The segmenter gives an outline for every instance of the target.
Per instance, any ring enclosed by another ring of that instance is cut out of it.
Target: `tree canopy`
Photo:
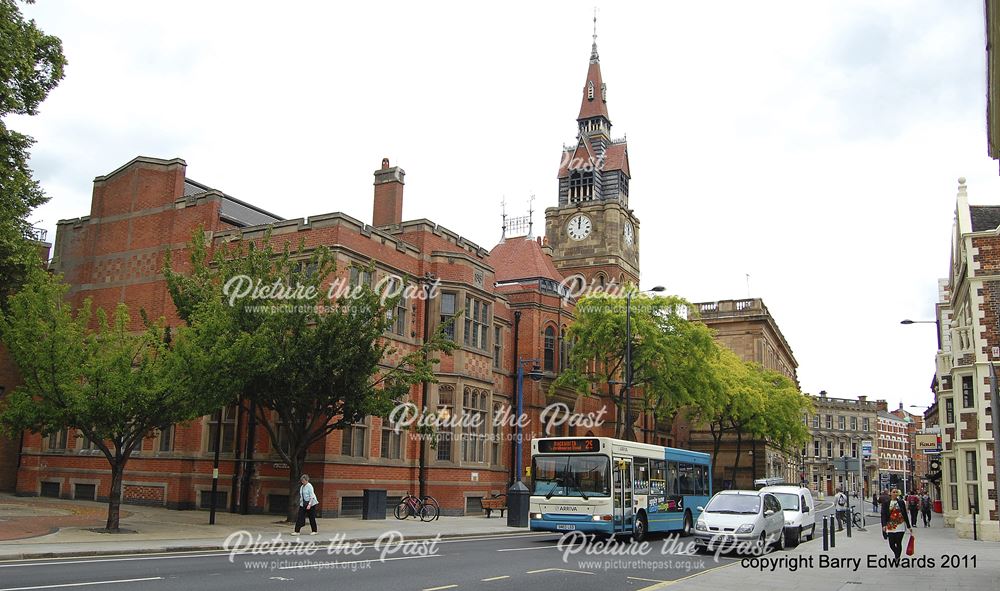
[[[686,313],[691,304],[676,296],[649,296],[636,293],[631,300],[631,312],[633,413],[643,409],[653,410],[659,418],[671,416],[680,408],[694,402],[711,389],[713,375],[708,366],[718,354],[710,331],[704,324],[688,321]],[[625,418],[626,312],[626,298],[601,293],[584,297],[577,302],[574,321],[569,330],[572,346],[567,364],[551,388],[566,387],[586,395],[603,391],[616,403],[616,437],[629,437],[636,414],[629,420]]]
[[[205,361],[217,367],[215,379],[225,379],[234,385],[245,408],[253,408],[258,422],[267,432],[272,448],[289,466],[289,495],[293,500],[309,448],[336,430],[343,429],[372,416],[384,417],[407,397],[413,385],[434,379],[432,371],[438,353],[449,352],[455,347],[440,331],[408,352],[400,350],[386,336],[395,323],[401,287],[408,282],[403,276],[372,284],[370,267],[354,269],[355,283],[330,291],[337,270],[331,252],[323,246],[310,251],[285,244],[278,250],[268,235],[261,243],[241,242],[217,248],[210,258],[202,232],[197,232],[191,245],[191,258],[185,272],[177,272],[169,261],[165,272],[176,307],[189,324]],[[295,297],[254,297],[252,290],[237,298],[244,285],[279,287]]]
[[[26,21],[14,0],[0,0],[0,105],[0,310],[6,306],[6,298],[27,278],[29,268],[39,265],[39,257],[30,240],[33,236],[32,225],[28,218],[33,210],[48,200],[28,165],[33,138],[8,128],[3,119],[10,114],[35,115],[40,104],[63,77],[66,63],[60,38],[44,34],[33,21]]]
[[[203,415],[218,407],[218,397],[226,394],[216,389],[199,389],[200,382],[192,377],[211,372],[211,368],[197,365],[200,358],[191,356],[186,332],[178,330],[171,339],[162,322],[147,322],[145,331],[131,332],[127,305],[119,304],[110,317],[101,308],[93,315],[89,299],[75,312],[65,298],[68,287],[56,278],[36,268],[19,291],[10,298],[9,312],[0,312],[0,336],[20,370],[24,383],[4,398],[0,411],[0,424],[10,435],[26,429],[45,435],[64,430],[75,430],[105,456],[112,470],[112,479],[106,530],[118,531],[122,478],[127,463],[146,436]]]

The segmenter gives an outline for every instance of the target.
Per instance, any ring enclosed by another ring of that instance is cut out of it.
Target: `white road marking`
[[[424,589],[421,591],[441,591],[441,590],[454,588],[459,586],[456,584],[451,584],[453,585],[448,585],[429,588]]]
[[[550,545],[548,546],[544,546],[524,547],[518,548],[498,549],[495,551],[499,552],[522,551],[526,550],[549,549],[556,549],[560,548],[556,545]]]
[[[509,576],[505,575],[504,576],[500,576],[488,578],[481,579],[482,582],[487,582],[505,579],[510,578]]]
[[[279,570],[312,568],[358,564],[366,564],[376,562],[382,562],[411,559],[417,559],[441,557],[445,555],[432,554],[432,555],[398,557],[390,558],[375,558],[363,560],[336,562],[317,563],[300,565],[295,565],[279,567]]]
[[[628,576],[627,579],[629,579],[641,581],[659,583],[664,583],[668,581],[662,580],[648,579],[644,578]]]
[[[526,574],[534,574],[546,572],[567,572],[583,574],[590,575],[596,574],[592,572],[576,570],[560,568],[545,568],[547,569],[542,569],[530,571],[526,571]]]
[[[0,568],[30,567],[35,566],[53,566],[79,564],[87,564],[101,562],[112,562],[171,559],[188,558],[196,558],[217,557],[219,556],[228,557],[229,553],[225,553],[175,556],[170,555],[158,556],[143,556],[124,558],[104,559],[68,560],[56,562],[40,562],[0,564]]]
[[[100,581],[60,584],[33,586],[20,587],[0,589],[0,591],[24,591],[46,589],[62,588],[84,586],[137,582],[157,580],[162,580],[164,577],[150,577],[148,578],[138,578],[118,580]]]

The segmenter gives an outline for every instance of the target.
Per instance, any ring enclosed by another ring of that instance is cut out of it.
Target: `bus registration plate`
[[[557,530],[561,530],[570,531],[577,529],[576,528],[575,524],[558,524],[556,527]]]

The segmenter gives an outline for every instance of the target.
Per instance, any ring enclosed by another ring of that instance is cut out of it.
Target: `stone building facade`
[[[959,178],[949,271],[937,306],[938,340],[939,347],[936,357],[936,401],[943,448],[940,458],[942,474],[941,492],[945,523],[955,527],[959,536],[972,537],[974,519],[981,538],[1000,540],[1000,522],[998,516],[996,470],[999,443],[994,421],[997,407],[991,377],[994,365],[1000,357],[1000,215],[1000,206],[974,206],[969,204],[965,178]]]
[[[763,301],[758,298],[699,303],[694,305],[699,313],[701,321],[714,331],[716,340],[732,350],[743,360],[756,362],[765,368],[779,372],[797,383],[797,362],[791,349]],[[780,448],[765,440],[744,436],[739,453],[747,455],[740,459],[738,471],[734,476],[730,468],[736,464],[737,443],[735,435],[725,434],[722,439],[713,477],[716,488],[753,488],[754,479],[769,477],[780,477],[791,483],[799,482],[801,464],[798,450]],[[686,420],[679,418],[674,421],[673,432],[677,445],[700,451],[712,452],[714,444],[711,432],[690,424]]]
[[[541,382],[524,381],[524,405],[528,418],[527,439],[540,435],[613,435],[614,423],[589,428],[541,424],[541,409],[556,401],[581,414],[596,412],[606,401],[562,391],[550,397],[547,389],[566,361],[569,344],[565,336],[573,317],[573,300],[565,296],[564,280],[574,272],[587,281],[638,281],[638,220],[627,204],[628,164],[624,142],[611,140],[604,85],[594,44],[583,91],[577,145],[594,153],[594,160],[559,168],[557,206],[546,211],[548,241],[530,236],[508,237],[489,250],[427,219],[403,220],[404,171],[385,159],[375,172],[371,225],[343,212],[287,220],[187,177],[184,160],[137,157],[113,172],[95,178],[90,215],[59,222],[51,266],[71,285],[70,297],[77,304],[90,297],[96,306],[111,310],[119,301],[175,326],[181,324],[161,274],[167,254],[183,269],[193,231],[203,231],[213,246],[237,240],[257,240],[270,232],[275,243],[331,248],[341,275],[349,281],[377,283],[385,277],[440,282],[438,298],[405,300],[396,312],[397,322],[387,336],[400,351],[413,350],[437,326],[465,310],[452,335],[460,347],[437,366],[437,382],[411,391],[412,402],[449,415],[487,415],[489,420],[514,403],[517,362],[537,363],[543,375]],[[418,439],[396,432],[377,416],[330,435],[310,448],[306,466],[326,516],[358,514],[364,488],[387,489],[389,500],[425,488],[449,514],[478,513],[482,497],[504,491],[515,476],[511,428],[491,426],[486,432],[459,428],[440,434],[436,446],[420,446]],[[247,413],[235,406],[150,437],[126,469],[123,501],[186,509],[210,504],[215,433],[222,432],[219,504],[234,511],[283,513],[287,504],[287,471],[262,428],[250,429]],[[106,461],[77,433],[65,432],[46,437],[25,433],[17,482],[17,494],[104,499],[110,487]],[[666,442],[667,436],[650,417],[639,414],[640,440]],[[582,211],[589,219],[587,234],[572,221]],[[14,386],[0,373],[0,386]],[[374,264],[373,276],[360,270]]]
[[[824,390],[817,395],[809,395],[815,411],[804,418],[813,438],[800,451],[803,460],[804,478],[812,490],[827,495],[833,494],[840,488],[856,493],[860,492],[863,498],[870,496],[872,483],[876,482],[878,476],[877,465],[878,457],[876,425],[876,403],[863,395],[856,398],[840,398],[828,396]],[[862,467],[863,480],[856,471],[845,472],[837,467],[835,460],[842,457],[858,458],[862,447],[861,441],[873,441],[872,458],[865,461]]]

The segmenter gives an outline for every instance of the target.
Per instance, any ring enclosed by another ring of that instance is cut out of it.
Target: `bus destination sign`
[[[580,438],[576,439],[544,440],[538,441],[538,453],[595,453],[600,451],[600,440],[597,438]]]

